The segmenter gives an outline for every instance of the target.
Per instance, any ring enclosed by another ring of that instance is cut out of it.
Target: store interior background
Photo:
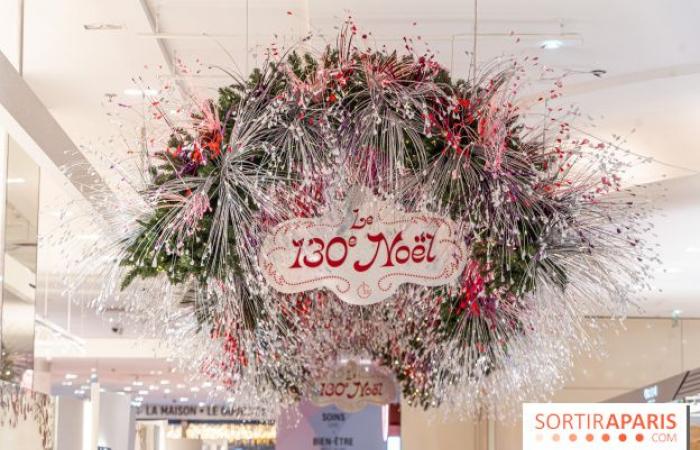
[[[350,12],[359,24],[372,32],[377,42],[401,48],[403,35],[421,36],[455,74],[466,74],[472,45],[473,3],[454,0],[367,0],[345,1],[309,0],[0,0],[0,111],[0,191],[7,201],[0,216],[5,223],[2,342],[25,353],[15,363],[34,367],[27,382],[36,391],[66,397],[65,406],[90,398],[93,382],[98,381],[106,403],[142,398],[141,403],[175,402],[198,405],[213,387],[180,371],[155,338],[140,339],[141,332],[117,320],[118,311],[98,314],[62,295],[63,261],[72,256],[41,244],[41,237],[62,226],[83,227],[60,213],[72,201],[85,195],[58,168],[81,159],[90,161],[99,177],[84,173],[82,181],[115,184],[107,159],[95,158],[91,151],[70,153],[84,145],[115,153],[109,156],[118,160],[124,148],[107,141],[116,132],[103,104],[110,101],[136,102],[132,77],[168,73],[175,82],[194,83],[201,92],[211,92],[227,78],[214,70],[191,76],[187,81],[178,74],[177,63],[233,66],[246,73],[258,64],[274,33],[287,44],[312,31],[331,39],[339,22]],[[642,1],[483,0],[479,2],[478,62],[511,53],[538,55],[543,64],[575,71],[563,92],[595,120],[597,136],[625,135],[624,147],[651,159],[628,173],[627,185],[641,185],[658,203],[655,232],[662,263],[655,275],[654,288],[625,322],[602,318],[602,345],[590,354],[580,355],[564,388],[554,395],[553,401],[599,402],[700,366],[700,233],[700,143],[697,132],[700,121],[700,4],[690,0]],[[521,436],[518,423],[464,421],[403,406],[401,418],[402,449],[519,449]],[[86,228],[74,251],[99,239],[99,230]],[[59,414],[59,427],[82,426]],[[523,34],[518,44],[509,32]],[[590,72],[604,70],[602,77]]]

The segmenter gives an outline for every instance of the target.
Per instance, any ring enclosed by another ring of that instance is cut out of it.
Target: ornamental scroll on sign
[[[266,238],[258,255],[264,276],[270,285],[282,293],[297,293],[325,287],[333,292],[342,300],[352,304],[368,305],[391,297],[402,283],[412,283],[427,286],[437,286],[447,284],[455,280],[463,270],[467,257],[466,247],[457,230],[457,225],[448,218],[425,212],[406,213],[396,208],[393,204],[369,197],[342,211],[334,211],[322,217],[293,219],[277,225]]]
[[[358,365],[354,360],[341,364],[327,377],[318,382],[310,401],[319,406],[327,406],[333,404],[345,412],[356,412],[361,410],[369,404],[382,405],[397,401],[397,389],[393,376],[375,365]]]

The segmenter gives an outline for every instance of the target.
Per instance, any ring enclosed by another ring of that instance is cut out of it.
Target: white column
[[[93,450],[97,448],[99,435],[100,419],[100,387],[99,383],[94,383],[91,385],[90,396],[90,400],[89,417],[86,417],[85,423],[89,431],[85,434],[87,442],[83,443],[88,445],[82,450]]]
[[[79,450],[83,449],[83,432],[85,424],[84,409],[84,401],[71,397],[56,397],[56,416],[55,445],[54,450]]]

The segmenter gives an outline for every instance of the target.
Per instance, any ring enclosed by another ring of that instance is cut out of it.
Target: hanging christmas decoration
[[[318,55],[272,47],[265,63],[245,80],[235,79],[212,100],[180,100],[171,84],[149,101],[140,175],[123,177],[138,191],[137,199],[105,194],[103,217],[109,232],[84,260],[87,267],[70,287],[75,292],[88,280],[105,280],[93,306],[119,305],[129,320],[142,322],[170,342],[205,374],[221,383],[238,405],[273,409],[310,395],[343,355],[365,358],[392,370],[408,403],[427,407],[442,405],[469,414],[498,413],[495,405],[544,396],[561,383],[574,354],[594,342],[583,323],[585,314],[623,314],[632,294],[645,285],[652,260],[644,240],[643,208],[626,195],[615,172],[623,167],[610,145],[580,136],[565,111],[543,106],[543,100],[517,101],[527,77],[526,66],[512,60],[493,65],[468,81],[454,79],[431,54],[417,55],[408,39],[405,54],[372,49],[349,20],[335,42]],[[546,94],[549,101],[559,97],[558,87]]]

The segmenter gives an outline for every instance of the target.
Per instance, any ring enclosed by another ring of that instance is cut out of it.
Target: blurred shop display
[[[276,428],[274,424],[269,422],[213,420],[197,420],[193,421],[180,419],[160,419],[158,420],[140,420],[136,422],[135,443],[134,450],[183,450],[187,449],[206,450],[275,450]]]
[[[0,381],[0,433],[0,448],[5,449],[40,450],[54,449],[54,402],[49,396],[22,388],[18,385]]]

